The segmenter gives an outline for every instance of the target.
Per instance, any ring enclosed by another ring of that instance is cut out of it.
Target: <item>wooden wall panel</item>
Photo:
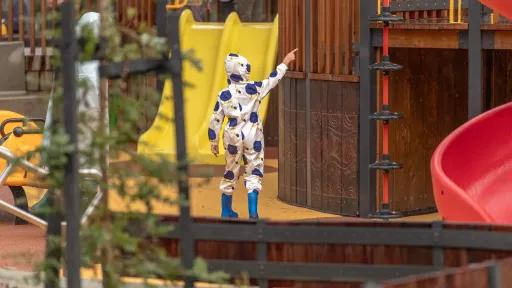
[[[331,213],[355,216],[358,210],[357,177],[358,97],[358,84],[354,83],[318,80],[311,80],[311,146],[311,208]],[[306,114],[305,109],[305,80],[301,79],[285,78],[283,88],[282,102],[284,106],[282,120],[282,138],[280,150],[283,158],[280,164],[284,166],[280,168],[279,198],[284,201],[296,205],[307,206],[307,184],[306,180],[307,154]]]
[[[341,160],[342,180],[342,214],[347,215],[358,215],[358,183],[356,175],[358,175],[358,144],[359,112],[358,114],[359,104],[358,97],[354,97],[359,93],[357,83],[346,83],[341,91],[342,105],[343,113],[341,117],[342,125],[342,156]]]
[[[512,51],[505,50],[486,51],[486,66],[487,66],[485,78],[486,79],[484,87],[486,97],[487,95],[486,108],[488,109],[496,107],[506,103],[512,101],[512,81],[509,80],[512,79]]]
[[[467,52],[463,50],[391,49],[391,56],[394,62],[404,65],[404,69],[392,75],[390,85],[390,101],[392,110],[402,113],[403,119],[391,122],[390,135],[390,154],[393,160],[403,164],[404,168],[393,172],[390,187],[392,208],[401,211],[410,211],[435,207],[432,191],[430,171],[430,158],[437,145],[451,132],[467,120]]]
[[[305,56],[305,37],[306,25],[310,25],[311,36],[310,47],[311,69],[312,73],[332,75],[353,75],[352,67],[353,57],[352,45],[357,43],[359,35],[359,0],[317,0],[311,1],[310,18],[310,23],[305,23],[305,4],[305,0],[279,0],[280,33],[279,38],[281,57],[289,50],[297,47],[302,48],[299,52],[297,62],[291,66],[291,71],[297,71],[304,72]]]
[[[297,90],[296,99],[296,117],[297,137],[296,158],[297,180],[296,184],[297,198],[296,200],[298,205],[305,206],[307,205],[307,140],[306,125],[307,127],[306,118],[306,104],[305,81],[297,81],[296,92]]]
[[[322,110],[324,106],[323,103],[325,101],[323,92],[321,94],[323,81],[311,81],[311,90],[316,92],[312,95],[311,106],[311,147],[316,147],[311,149],[311,204],[312,208],[320,210],[322,207],[322,155],[327,152],[321,149],[322,145],[323,132],[324,128],[322,121]]]

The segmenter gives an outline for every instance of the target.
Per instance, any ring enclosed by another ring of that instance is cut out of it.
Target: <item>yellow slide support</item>
[[[223,155],[216,157],[211,154],[207,131],[210,117],[219,91],[227,86],[227,78],[224,68],[224,58],[231,52],[240,54],[246,57],[251,64],[251,80],[260,80],[266,78],[274,68],[277,56],[278,24],[277,16],[273,23],[241,23],[237,13],[230,14],[225,23],[215,23],[195,22],[189,9],[182,13],[180,20],[180,42],[182,51],[194,50],[194,54],[202,63],[202,72],[195,69],[189,61],[184,61],[183,72],[184,83],[191,84],[184,87],[186,136],[189,161],[195,164],[220,164],[224,162]],[[162,155],[174,161],[176,152],[172,92],[172,82],[166,79],[158,114],[151,127],[140,138],[138,144],[138,153],[149,156],[158,156]],[[260,116],[265,119],[268,101],[268,96],[260,107]]]

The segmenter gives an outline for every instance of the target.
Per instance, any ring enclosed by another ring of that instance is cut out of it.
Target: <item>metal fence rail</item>
[[[256,260],[246,260],[207,259],[212,270],[221,270],[235,275],[246,271],[253,279],[259,279],[260,286],[264,287],[268,280],[354,282],[379,281],[442,270],[445,265],[444,257],[445,249],[463,249],[483,251],[512,251],[512,229],[507,227],[497,228],[492,226],[458,225],[437,222],[429,224],[365,222],[336,225],[322,223],[292,223],[287,225],[277,222],[229,222],[211,223],[211,220],[195,219],[188,226],[185,232],[181,230],[179,225],[163,238],[177,240],[187,236],[188,241],[208,241],[253,243],[257,245]],[[271,243],[299,244],[358,245],[432,248],[431,265],[384,265],[343,263],[287,262],[269,261],[266,254]],[[175,221],[165,220],[167,224]]]

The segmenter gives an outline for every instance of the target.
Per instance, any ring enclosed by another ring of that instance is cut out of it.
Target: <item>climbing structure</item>
[[[382,52],[381,62],[370,65],[371,70],[381,71],[382,77],[382,105],[380,110],[369,117],[372,120],[381,122],[382,126],[382,150],[381,157],[374,163],[370,165],[370,169],[382,171],[382,192],[381,207],[373,216],[377,218],[390,218],[399,217],[399,214],[391,211],[389,203],[389,177],[390,171],[401,168],[401,165],[391,160],[389,153],[389,121],[400,119],[401,115],[399,113],[391,111],[389,103],[389,77],[391,72],[401,70],[402,66],[391,62],[389,52],[389,27],[391,22],[401,22],[404,18],[391,14],[390,8],[390,0],[384,0],[378,15],[370,18],[370,21],[383,23]]]

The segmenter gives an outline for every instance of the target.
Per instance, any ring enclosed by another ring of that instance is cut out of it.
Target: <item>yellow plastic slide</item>
[[[227,79],[224,69],[224,58],[231,52],[240,54],[246,57],[251,64],[251,79],[258,80],[266,78],[274,68],[277,55],[278,27],[277,16],[273,23],[241,23],[237,13],[231,13],[225,23],[215,23],[195,22],[192,15],[191,11],[187,10],[182,13],[180,20],[180,41],[182,51],[194,50],[194,55],[201,60],[203,70],[198,72],[188,61],[184,61],[183,72],[183,81],[190,84],[184,88],[187,147],[189,161],[195,164],[220,164],[224,162],[223,155],[216,157],[211,154],[207,131],[210,117],[219,91],[227,86]],[[172,87],[171,80],[166,80],[164,87],[158,114],[150,128],[140,137],[138,145],[138,153],[150,156],[164,155],[170,159],[175,159],[175,138]],[[268,96],[260,108],[260,116],[265,119],[268,100]]]

